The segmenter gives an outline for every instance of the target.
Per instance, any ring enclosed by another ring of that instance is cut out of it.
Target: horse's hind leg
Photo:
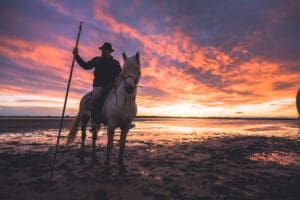
[[[92,139],[93,140],[92,143],[92,155],[93,161],[97,161],[96,152],[96,143],[98,131],[100,130],[100,125],[99,128],[97,130],[93,130],[93,134]]]
[[[86,131],[86,127],[89,119],[87,118],[89,117],[84,117],[82,118],[81,129],[82,133],[81,138],[82,138],[81,149],[81,159],[84,160],[85,148]]]

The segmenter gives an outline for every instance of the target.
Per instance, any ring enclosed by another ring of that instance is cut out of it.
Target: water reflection
[[[252,154],[249,158],[249,159],[254,161],[269,162],[274,162],[280,165],[281,165],[285,166],[294,164],[292,165],[300,166],[300,161],[299,156],[294,153],[284,152],[273,152],[269,153],[258,153]]]
[[[169,145],[180,143],[195,141],[202,141],[214,137],[254,136],[281,137],[296,139],[300,139],[299,128],[300,124],[299,120],[254,120],[232,119],[196,119],[174,118],[170,119],[162,118],[150,118],[142,119],[140,118],[135,121],[136,127],[129,132],[127,139],[127,146],[147,145],[150,143],[156,144]],[[50,129],[35,129],[35,122],[33,118],[32,123],[33,123],[32,130],[23,131],[10,129],[10,132],[5,132],[1,131],[0,138],[0,143],[4,145],[12,145],[16,143],[20,144],[19,147],[16,147],[16,151],[25,149],[35,145],[33,143],[45,144],[42,146],[36,146],[37,150],[48,150],[48,146],[55,145],[58,130],[54,127]],[[98,134],[98,144],[106,144],[106,131],[103,127]],[[90,132],[88,133],[86,142],[89,146],[92,140]],[[80,132],[75,140],[75,145],[80,145]],[[115,135],[115,142],[118,141],[120,132],[118,129]],[[65,137],[68,133],[69,129],[63,129],[62,136]],[[26,122],[27,127],[30,126],[28,119]],[[62,137],[61,144],[65,142]],[[43,123],[47,123],[46,119]]]
[[[189,141],[197,141],[207,139],[211,137],[224,137],[247,136],[261,136],[274,137],[299,138],[299,136],[297,120],[240,120],[222,119],[224,120],[216,119],[153,119],[151,120],[140,121],[136,122],[136,129],[132,130],[129,135],[129,138],[136,140],[142,139],[141,140],[159,143],[162,141],[171,143]]]

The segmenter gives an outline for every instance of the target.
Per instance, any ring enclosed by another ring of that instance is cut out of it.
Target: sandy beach
[[[89,200],[116,199],[197,199],[201,200],[232,199],[299,199],[300,195],[299,187],[300,183],[300,138],[296,129],[288,121],[286,126],[281,124],[276,128],[269,124],[269,130],[251,122],[252,126],[247,128],[249,134],[241,134],[242,130],[233,131],[234,134],[228,134],[225,124],[219,127],[225,127],[223,133],[211,129],[203,130],[192,123],[187,126],[187,121],[167,123],[178,129],[179,124],[185,124],[179,134],[160,125],[156,125],[152,120],[144,121],[140,120],[136,122],[137,126],[129,134],[125,151],[125,164],[128,172],[124,174],[118,174],[116,162],[118,153],[118,132],[116,133],[113,153],[111,161],[112,175],[103,174],[103,167],[106,150],[105,135],[102,129],[99,134],[97,153],[98,160],[96,164],[92,162],[90,134],[87,140],[86,158],[83,163],[78,155],[80,145],[79,134],[75,143],[69,147],[65,147],[62,140],[59,150],[54,173],[53,181],[49,181],[50,165],[55,147],[57,129],[46,127],[39,123],[38,128],[32,127],[20,133],[21,126],[14,129],[13,121],[5,121],[6,125],[1,120],[0,147],[0,199],[85,199]],[[282,133],[290,130],[291,135],[287,137]],[[68,132],[67,127],[63,132],[64,137]],[[24,123],[30,127],[30,122]],[[32,123],[37,123],[33,118]],[[276,134],[272,132],[275,128]]]

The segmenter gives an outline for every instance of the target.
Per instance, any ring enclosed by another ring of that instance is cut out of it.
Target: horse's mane
[[[122,81],[122,79],[124,75],[124,70],[122,71],[121,72],[117,78],[116,77],[116,81],[115,88],[118,88]]]

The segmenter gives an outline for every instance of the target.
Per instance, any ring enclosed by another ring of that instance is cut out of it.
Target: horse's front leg
[[[82,131],[81,138],[82,140],[81,145],[81,150],[79,156],[80,154],[81,161],[84,161],[85,147],[86,132],[86,128],[88,121],[89,120],[83,117],[81,120],[81,133]]]
[[[92,155],[93,161],[97,161],[96,152],[96,143],[98,131],[100,130],[100,124],[99,127],[97,130],[93,130],[92,143]]]
[[[113,142],[114,132],[115,132],[114,128],[110,127],[108,127],[107,132],[107,151],[105,165],[105,169],[108,173],[110,170],[110,157],[113,146]]]
[[[126,169],[123,162],[123,157],[126,141],[127,134],[129,130],[129,127],[125,127],[127,128],[122,128],[121,131],[120,139],[119,156],[118,161],[119,173],[125,173],[126,171]]]

